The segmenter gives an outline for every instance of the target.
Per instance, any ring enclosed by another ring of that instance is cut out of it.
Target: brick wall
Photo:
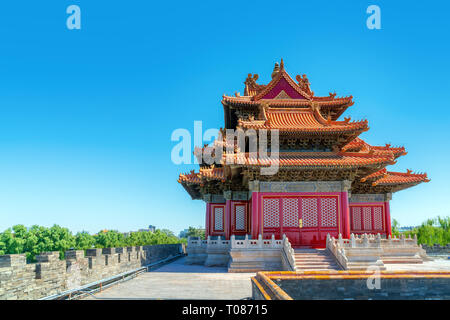
[[[370,299],[379,300],[412,300],[435,299],[446,300],[450,299],[450,278],[401,278],[397,278],[381,279],[380,289],[368,289],[366,279],[316,279],[294,280],[282,280],[277,283],[287,294],[295,300],[313,300],[317,299],[334,300],[366,300]]]
[[[428,253],[426,254],[450,254],[450,243],[443,246],[442,246],[439,244],[434,244],[433,246],[429,246],[424,244],[422,244],[422,248]]]
[[[65,260],[59,260],[59,252],[46,252],[36,256],[37,263],[27,264],[25,254],[0,255],[0,300],[31,299],[37,299],[67,290],[73,289],[85,284],[96,281],[152,263],[168,257],[176,255],[184,250],[182,244],[168,244],[164,245],[142,246],[118,248],[88,249],[86,253],[82,250],[65,251]]]

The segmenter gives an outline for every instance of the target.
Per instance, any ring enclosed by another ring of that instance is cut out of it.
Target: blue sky
[[[193,129],[193,120],[202,120],[205,129],[223,126],[222,93],[243,92],[243,83],[248,73],[259,73],[261,84],[269,81],[274,62],[282,57],[291,76],[306,73],[317,96],[336,91],[338,95],[354,95],[355,105],[344,114],[355,119],[368,119],[370,128],[362,137],[372,144],[404,145],[409,153],[390,169],[402,172],[408,168],[427,172],[432,181],[395,194],[391,203],[391,215],[403,225],[415,225],[430,217],[449,214],[448,201],[450,175],[448,167],[450,80],[448,2],[380,1],[210,1],[206,2],[94,1],[12,1],[2,4],[0,14],[0,231],[15,224],[63,225],[74,231],[87,230],[93,233],[103,228],[125,231],[139,229],[151,224],[177,232],[187,227],[204,225],[204,202],[192,200],[176,181],[179,173],[194,169],[193,165],[176,166],[170,160],[172,130],[179,128]],[[81,7],[82,30],[66,29],[66,7],[75,3]],[[366,8],[372,4],[380,5],[382,30],[368,30]]]

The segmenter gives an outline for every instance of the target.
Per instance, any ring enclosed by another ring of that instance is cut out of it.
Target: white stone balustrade
[[[291,245],[286,235],[284,233],[283,236],[283,241],[282,239],[283,247],[283,252],[285,261],[283,261],[283,269],[287,270],[288,271],[295,271],[296,269],[294,254],[294,250]]]
[[[277,248],[281,249],[283,244],[283,240],[276,240],[273,234],[271,238],[272,239],[263,239],[261,234],[260,234],[257,239],[249,239],[247,234],[244,240],[236,240],[234,235],[231,236],[231,248],[249,249],[253,248],[257,249],[258,248]]]
[[[416,236],[413,238],[410,237],[406,238],[402,234],[399,238],[395,238],[382,239],[380,234],[375,235],[369,234],[357,235],[351,234],[350,239],[342,239],[341,233],[337,239],[328,235],[326,242],[327,248],[334,256],[344,269],[349,269],[358,270],[363,269],[371,265],[376,265],[384,269],[384,263],[421,263],[427,258],[425,252],[417,242]]]

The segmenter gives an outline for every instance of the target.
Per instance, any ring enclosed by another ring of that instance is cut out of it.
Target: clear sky
[[[372,144],[404,145],[408,152],[391,170],[404,171],[408,168],[428,172],[431,182],[394,194],[390,214],[403,225],[417,225],[430,216],[449,215],[449,140],[450,62],[449,58],[450,6],[448,1],[179,1],[5,1],[0,8],[0,231],[15,224],[63,225],[74,231],[86,230],[92,233],[104,228],[128,231],[146,227],[150,224],[177,232],[189,226],[203,226],[205,206],[202,201],[193,201],[176,181],[179,173],[194,169],[194,165],[173,165],[169,154],[175,143],[170,140],[172,130],[179,128],[193,130],[194,120],[202,120],[205,129],[223,127],[222,93],[243,92],[243,83],[248,73],[259,73],[261,83],[268,83],[274,63],[282,57],[291,76],[306,73],[317,96],[336,91],[338,95],[354,95],[355,104],[344,115],[356,120],[368,118],[370,130],[361,136]],[[75,3],[81,7],[81,30],[68,30],[66,26],[66,7]],[[366,8],[374,3],[381,8],[381,30],[368,30]]]

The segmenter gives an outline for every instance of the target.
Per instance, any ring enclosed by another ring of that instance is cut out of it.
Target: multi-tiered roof
[[[388,172],[384,167],[394,164],[397,158],[406,154],[404,147],[372,146],[357,136],[369,129],[367,120],[353,121],[349,118],[338,120],[346,109],[354,104],[352,96],[338,98],[334,92],[325,97],[316,97],[311,89],[306,75],[297,75],[295,82],[285,70],[282,60],[280,65],[276,64],[272,75],[272,79],[267,85],[257,84],[258,74],[249,74],[245,81],[244,97],[237,93],[233,96],[224,95],[222,101],[225,117],[225,129],[241,129],[247,133],[252,129],[258,136],[263,128],[268,131],[276,129],[279,133],[279,157],[275,159],[257,152],[249,152],[248,141],[244,150],[235,146],[228,148],[231,142],[226,140],[225,130],[221,129],[224,137],[210,146],[196,149],[195,153],[198,158],[209,149],[220,148],[223,153],[219,163],[212,165],[202,164],[199,173],[180,174],[179,181],[193,198],[201,198],[202,194],[219,194],[228,190],[248,190],[248,183],[252,180],[264,180],[281,181],[348,180],[352,181],[352,193],[382,193],[398,191],[428,180],[426,174],[413,174],[409,169],[406,173]],[[280,165],[278,172],[273,175],[260,175],[260,169],[274,164]],[[268,146],[270,151],[271,142],[269,137]]]

